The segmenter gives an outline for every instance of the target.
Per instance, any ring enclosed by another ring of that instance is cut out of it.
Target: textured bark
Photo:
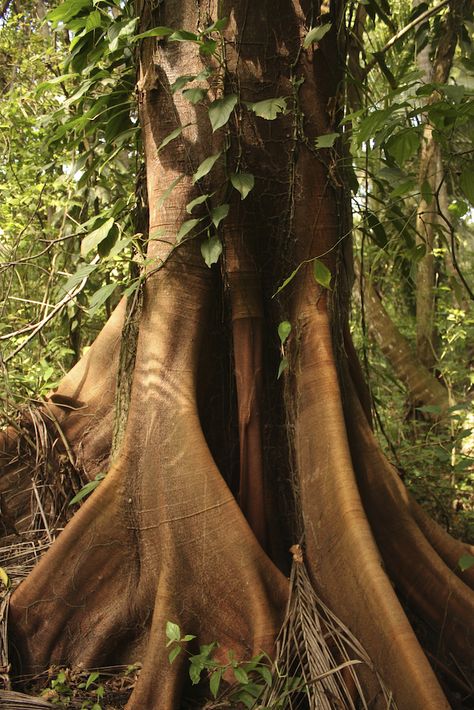
[[[412,406],[430,405],[439,407],[440,413],[447,410],[453,403],[449,398],[448,392],[427,367],[421,362],[413,351],[409,343],[396,327],[387,313],[377,291],[369,279],[364,278],[364,305],[366,312],[369,332],[374,338],[384,355],[390,363],[398,379],[405,385]],[[357,264],[357,271],[361,268]]]
[[[186,216],[185,205],[200,193],[191,176],[202,160],[223,147],[223,131],[211,134],[206,108],[169,92],[169,85],[180,75],[198,73],[204,63],[194,45],[147,40],[142,47],[139,85],[150,211],[149,273],[145,285],[129,411],[124,437],[105,481],[78,512],[27,580],[13,592],[10,614],[12,633],[24,673],[59,664],[94,666],[141,661],[144,666],[127,708],[171,710],[181,707],[185,656],[169,667],[164,626],[169,619],[203,643],[219,640],[222,654],[231,647],[241,659],[264,649],[271,652],[287,601],[289,582],[262,548],[275,549],[273,517],[279,514],[266,490],[282,477],[293,478],[298,514],[291,535],[303,534],[307,565],[317,593],[362,642],[401,709],[450,707],[392,587],[391,579],[429,621],[443,645],[460,655],[472,640],[472,592],[450,569],[461,546],[424,519],[393,475],[375,443],[359,402],[365,391],[346,335],[350,264],[339,237],[347,233],[345,197],[329,152],[312,150],[314,137],[337,128],[337,91],[342,73],[338,50],[338,15],[319,47],[300,49],[315,10],[310,2],[272,1],[257,3],[225,3],[220,13],[229,16],[226,80],[245,102],[297,93],[301,125],[296,127],[292,112],[268,123],[243,110],[231,128],[230,171],[240,159],[242,168],[256,175],[256,187],[243,203],[235,190],[225,196],[232,208],[222,232],[224,257],[221,269],[205,267],[196,237],[175,248],[176,233]],[[102,381],[110,377],[109,362],[100,361],[100,347],[78,367],[84,384],[93,374],[98,383],[89,396],[105,422],[95,441],[77,412],[65,419],[65,431],[74,439],[80,429],[97,457],[97,438],[110,448],[112,395],[105,395]],[[153,15],[142,7],[142,30],[157,24],[194,30],[217,13],[217,4],[168,1]],[[235,384],[215,395],[212,366],[221,354],[211,349],[216,310],[221,316],[217,350],[227,353],[227,327],[231,332]],[[333,296],[316,285],[309,268],[303,267],[275,305],[275,285],[303,261],[321,256],[335,276]],[[284,390],[276,379],[278,322],[285,316],[294,324],[288,347],[290,366]],[[234,467],[224,455],[229,426],[212,412],[228,400],[234,401],[236,426],[230,437],[239,450],[238,484],[234,480]],[[214,194],[214,206],[222,201],[223,163],[218,163],[201,189]],[[158,152],[162,139],[178,126],[187,126],[177,141]],[[376,687],[374,674],[364,670],[360,678],[370,693]],[[159,197],[181,175],[181,179],[164,204]],[[77,373],[64,390],[77,392]],[[378,696],[371,706],[386,707]],[[285,404],[286,422],[277,416]]]

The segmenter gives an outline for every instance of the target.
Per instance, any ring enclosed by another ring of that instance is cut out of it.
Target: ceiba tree
[[[222,46],[203,48],[188,35],[166,38],[167,30],[157,30],[140,44],[138,78],[139,109],[145,153],[149,211],[149,241],[141,311],[121,303],[93,345],[40,410],[44,419],[55,418],[76,464],[92,478],[111,457],[109,475],[76,514],[31,574],[11,595],[10,631],[22,674],[43,669],[54,663],[89,667],[141,660],[143,668],[127,707],[163,710],[180,707],[185,660],[168,663],[165,626],[170,619],[202,643],[215,641],[247,658],[262,649],[271,652],[288,603],[289,544],[302,540],[307,571],[316,592],[362,643],[399,708],[448,708],[448,702],[398,598],[404,599],[413,618],[425,621],[436,643],[465,663],[474,644],[472,569],[461,574],[457,562],[468,546],[453,539],[418,508],[383,455],[371,430],[369,401],[348,329],[348,306],[352,275],[349,199],[336,149],[315,149],[315,137],[339,131],[345,45],[342,2],[333,2],[323,17],[318,4],[309,0],[214,1],[168,0],[158,3],[137,2],[141,30],[178,27],[195,34],[219,17],[227,17]],[[191,231],[177,244],[190,201],[209,195],[193,212],[206,228],[204,236]],[[198,75],[206,68],[213,70],[208,79],[190,81],[187,86],[205,89],[197,103],[171,85],[181,77]],[[117,372],[121,383],[131,380],[130,394],[119,397],[121,431],[111,456]],[[3,436],[4,490],[18,473],[8,463],[18,435],[9,429]],[[288,368],[278,380],[278,324],[285,319],[293,328],[283,347]],[[318,42],[305,41],[309,29],[326,23],[330,29]],[[369,694],[375,677],[365,668],[360,679]],[[206,174],[199,178],[198,169],[210,157],[218,156]],[[275,299],[276,288],[296,271]],[[242,179],[252,190],[243,198]],[[174,130],[177,138],[162,145]]]

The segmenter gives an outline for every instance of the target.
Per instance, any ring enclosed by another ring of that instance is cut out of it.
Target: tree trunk
[[[448,391],[422,363],[413,352],[408,341],[397,328],[386,311],[378,292],[368,278],[364,277],[364,305],[366,312],[369,332],[372,336],[391,365],[398,379],[405,385],[410,402],[414,406],[426,405],[435,406],[440,410],[431,418],[436,419],[455,402],[450,402]],[[360,265],[356,262],[356,274],[360,274]]]
[[[30,576],[13,593],[10,612],[11,627],[23,674],[58,664],[93,666],[141,661],[144,666],[127,708],[166,710],[181,707],[185,657],[169,666],[164,625],[171,620],[203,644],[218,640],[222,656],[231,647],[240,659],[266,649],[270,654],[287,604],[289,555],[281,571],[276,565],[286,539],[303,540],[309,577],[320,597],[361,642],[401,709],[450,707],[394,591],[400,591],[414,612],[431,624],[435,640],[463,660],[472,646],[473,593],[455,571],[465,548],[423,518],[379,451],[360,403],[364,390],[344,349],[351,268],[348,245],[340,240],[347,231],[347,197],[340,185],[332,152],[314,150],[314,137],[338,128],[337,92],[342,76],[341,4],[331,10],[332,28],[318,46],[302,47],[307,30],[317,22],[317,8],[310,2],[275,0],[250,3],[228,1],[218,8],[229,20],[225,33],[225,74],[211,83],[210,100],[237,91],[240,102],[226,129],[211,133],[206,102],[193,104],[169,87],[180,75],[195,75],[214,61],[200,54],[195,43],[146,39],[141,47],[139,89],[150,211],[148,266],[128,417],[124,436],[105,481],[78,512]],[[77,370],[94,383],[81,411],[65,416],[64,429],[73,440],[89,413],[102,412],[102,432],[87,429],[93,458],[112,441],[112,397],[102,381],[113,373],[99,346]],[[202,193],[212,193],[211,208],[227,202],[231,210],[217,232],[225,247],[220,265],[208,269],[199,250],[209,237],[184,238],[176,248],[176,235],[187,216],[186,205]],[[217,3],[167,1],[154,11],[141,6],[141,31],[159,25],[195,31],[217,17]],[[314,283],[311,264],[304,264],[277,301],[272,298],[278,284],[302,263],[320,256],[334,276],[332,292]],[[284,96],[289,110],[271,122],[255,116],[244,103]],[[277,325],[287,318],[294,328],[286,346],[290,369],[278,379]],[[290,479],[296,495],[292,526],[272,491]],[[228,184],[228,175],[239,170],[255,175],[255,187],[244,201]],[[385,707],[375,674],[368,665],[359,676],[375,707]],[[202,160],[226,148],[226,154],[201,182],[192,179]],[[180,126],[184,129],[177,139],[158,151],[165,137]],[[310,685],[314,708],[319,686]],[[166,201],[162,194],[180,177]]]
[[[419,244],[425,246],[425,253],[418,263],[416,282],[416,321],[417,355],[421,363],[430,370],[434,367],[436,360],[436,350],[434,342],[435,292],[435,259],[433,251],[436,245],[437,228],[446,229],[446,224],[439,212],[439,204],[435,196],[440,194],[444,180],[441,151],[433,125],[427,120],[424,127],[420,156],[420,162],[418,182],[422,196],[418,207],[416,225]],[[443,85],[448,81],[461,24],[464,0],[451,0],[450,11],[445,19],[440,40],[436,49],[433,66],[429,66],[429,55],[426,47],[419,55],[419,65],[424,74],[425,81]],[[428,103],[439,101],[439,94],[434,92]]]

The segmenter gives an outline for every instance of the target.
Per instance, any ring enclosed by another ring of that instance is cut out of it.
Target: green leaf
[[[107,255],[107,259],[111,259],[119,255],[132,241],[134,237],[126,237],[128,238],[123,238],[114,243]]]
[[[217,32],[221,32],[227,26],[228,22],[228,17],[222,18],[217,20],[205,29],[202,34],[208,34],[215,31]]]
[[[460,558],[458,562],[459,567],[463,572],[469,569],[474,566],[474,556],[468,553],[464,553]]]
[[[383,226],[380,222],[380,218],[376,214],[369,210],[364,213],[364,219],[370,229],[369,235],[380,248],[384,248],[387,244],[388,240],[385,230]]]
[[[214,225],[217,229],[221,221],[227,217],[230,208],[230,204],[224,203],[212,209],[211,214],[211,219]]]
[[[192,81],[196,79],[196,75],[182,75],[177,78],[170,86],[172,93],[175,93],[183,88],[187,84]]]
[[[287,358],[288,357],[283,357],[280,362],[278,371],[277,375],[277,379],[281,379],[280,378],[283,373],[289,366],[289,362]]]
[[[78,503],[93,492],[99,485],[101,481],[105,478],[105,473],[100,473],[96,475],[94,480],[89,482],[83,486],[80,490],[72,499],[68,505],[71,506]]]
[[[201,674],[203,669],[204,668],[200,665],[194,664],[192,662],[189,668],[189,675],[193,685],[195,685],[199,683]]]
[[[107,258],[111,250],[114,246],[117,241],[118,237],[120,233],[116,222],[112,227],[108,234],[106,238],[99,243],[97,248],[100,258]]]
[[[429,207],[434,197],[432,188],[428,180],[425,179],[421,186],[421,194],[422,198]]]
[[[200,42],[199,50],[202,55],[210,55],[214,54],[217,48],[217,41],[212,39],[208,39]]]
[[[278,329],[278,333],[282,346],[285,343],[292,330],[292,326],[290,322],[288,321],[283,321],[279,324]]]
[[[247,684],[249,683],[249,679],[247,674],[242,668],[238,667],[234,668],[233,667],[233,671],[236,681],[241,684]]]
[[[178,232],[176,239],[177,243],[178,243],[195,227],[202,221],[202,218],[198,219],[190,219],[185,221],[181,226]]]
[[[213,264],[217,262],[222,252],[222,245],[218,237],[214,235],[214,236],[204,240],[201,245],[201,253],[205,261],[206,265],[210,268]]]
[[[89,264],[81,263],[78,267],[75,273],[70,276],[66,282],[61,288],[66,293],[70,291],[76,286],[85,278],[86,278],[97,268],[98,264]]]
[[[206,176],[211,170],[214,165],[221,156],[221,151],[207,158],[201,163],[196,171],[193,176],[193,183],[195,183],[199,180]]]
[[[114,218],[109,218],[100,226],[89,234],[82,240],[81,247],[81,255],[85,256],[88,252],[97,247],[99,243],[107,237],[114,224]]]
[[[303,44],[304,48],[308,48],[310,44],[320,41],[329,31],[331,29],[332,23],[329,22],[323,25],[318,26],[311,29],[306,36]]]
[[[218,644],[215,641],[209,644],[204,644],[200,646],[200,652],[199,656],[205,659],[209,659],[213,651],[214,651]]]
[[[214,132],[226,124],[229,120],[230,116],[238,101],[238,97],[234,93],[214,101],[209,107],[209,116],[213,132]]]
[[[137,35],[133,39],[133,41],[137,41],[145,38],[154,37],[158,37],[162,38],[171,36],[174,30],[168,27],[160,26]]]
[[[185,98],[193,104],[199,103],[206,95],[206,90],[199,88],[191,88],[183,91],[182,94]]]
[[[167,620],[166,625],[166,637],[170,642],[179,641],[181,637],[181,630],[178,624]]]
[[[470,167],[465,167],[462,171],[459,181],[459,184],[464,194],[471,204],[474,206],[474,168]]]
[[[253,175],[249,173],[239,172],[231,175],[230,180],[233,187],[240,192],[242,201],[243,201],[254,187],[255,183],[255,179]]]
[[[169,186],[160,197],[157,202],[157,207],[161,208],[165,202],[167,200],[178,183],[183,179],[184,175],[182,174],[175,178]]]
[[[329,148],[333,146],[335,142],[339,137],[339,133],[329,133],[318,136],[315,140],[315,144],[316,148]]]
[[[93,315],[97,311],[101,305],[103,305],[112,294],[115,290],[118,285],[117,281],[116,283],[111,283],[105,284],[93,294],[89,301],[89,310],[88,308],[89,315]]]
[[[211,676],[210,681],[210,690],[212,695],[214,699],[217,697],[223,673],[223,669],[219,668],[214,671]]]
[[[64,0],[58,7],[48,12],[46,16],[46,19],[54,24],[61,22],[66,23],[71,19],[81,12],[84,8],[88,8],[92,5],[91,0]]]
[[[359,147],[365,142],[374,137],[378,130],[382,127],[393,112],[393,108],[375,110],[362,120],[358,128],[354,132],[354,139]]]
[[[416,129],[405,129],[391,136],[385,143],[385,149],[394,159],[400,167],[404,167],[404,164],[418,151],[420,144],[420,135]]]
[[[409,179],[404,181],[394,188],[390,193],[390,197],[394,199],[401,196],[405,195],[408,193],[413,192],[416,186],[416,182],[412,179]]]
[[[188,634],[186,635],[180,639],[182,643],[183,642],[187,642],[196,638],[196,637],[197,636]]]
[[[180,654],[182,650],[181,646],[177,645],[170,651],[168,655],[169,663],[172,664],[179,654]]]
[[[90,673],[86,681],[85,686],[86,691],[100,676],[99,672],[94,672]]]
[[[184,129],[188,127],[191,124],[186,124],[186,125],[178,127],[165,137],[161,143],[157,150],[158,153],[167,145],[176,138],[180,136]]]
[[[205,202],[211,196],[210,192],[205,194],[201,195],[189,202],[186,206],[186,213],[191,214],[194,208]]]
[[[128,39],[134,32],[139,18],[134,18],[130,20],[120,21],[114,21],[109,27],[107,31],[107,35],[109,42],[109,48],[112,53],[117,50],[119,46],[119,39]],[[134,41],[133,37],[131,41]]]
[[[330,289],[330,284],[332,275],[328,268],[321,260],[317,258],[313,260],[313,274],[315,281],[326,289]]]
[[[286,288],[287,285],[291,282],[298,272],[299,271],[299,267],[297,267],[283,282],[278,288],[274,295],[275,296],[279,294],[282,290]]]
[[[76,73],[66,73],[68,74],[63,74],[52,79],[41,83],[37,86],[36,91],[36,96],[39,97],[48,89],[58,84],[63,83],[73,78],[77,78],[79,75]]]
[[[461,219],[469,210],[469,206],[465,201],[461,200],[454,200],[448,207],[448,211],[456,217]]]
[[[274,98],[265,100],[251,104],[249,104],[249,108],[259,117],[269,120],[275,120],[279,113],[285,112],[286,108],[286,99],[283,97]]]
[[[273,678],[270,669],[265,666],[261,666],[256,669],[257,671],[262,677],[268,687],[271,687],[273,680]]]
[[[169,35],[169,39],[173,41],[187,41],[198,42],[199,40],[198,35],[192,33],[185,30],[178,30]]]
[[[85,27],[85,31],[88,32],[101,26],[103,17],[99,10],[95,10],[88,15]]]
[[[124,295],[127,299],[128,298],[137,290],[140,285],[140,280],[141,279],[137,278],[127,287],[123,293],[123,297]]]

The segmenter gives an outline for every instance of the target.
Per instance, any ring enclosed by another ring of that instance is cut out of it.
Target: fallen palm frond
[[[82,477],[73,464],[57,422],[41,408],[28,406],[21,413],[17,421],[11,423],[20,434],[9,461],[3,467],[0,497],[4,537],[0,549],[0,676],[0,707],[30,707],[35,698],[29,699],[26,695],[25,705],[21,705],[21,694],[4,695],[10,691],[8,644],[8,607],[10,594],[29,574],[71,516],[72,512],[69,508],[70,500],[83,484]],[[50,706],[41,699],[34,707]]]
[[[291,548],[294,557],[290,581],[290,596],[285,620],[277,642],[277,651],[273,674],[275,682],[260,701],[260,707],[294,710],[305,708],[312,710],[356,709],[373,707],[374,697],[369,700],[365,697],[358,674],[361,667],[366,666],[376,678],[379,686],[379,694],[387,709],[396,710],[396,705],[390,693],[377,673],[366,651],[345,625],[329,610],[316,593],[304,565],[302,549],[298,544]]]
[[[4,545],[12,539],[12,534],[25,540],[36,540],[43,532],[51,543],[56,531],[65,525],[72,512],[69,508],[69,502],[85,482],[81,473],[77,468],[59,424],[51,410],[44,407],[29,405],[23,409],[16,421],[11,421],[12,426],[18,433],[16,446],[12,448],[8,462],[2,465],[2,484],[0,488],[0,499],[5,537]]]
[[[40,698],[23,694],[8,690],[0,690],[0,709],[5,707],[5,710],[14,710],[18,708],[18,710],[35,710],[38,708],[49,708],[53,707],[50,703]]]

